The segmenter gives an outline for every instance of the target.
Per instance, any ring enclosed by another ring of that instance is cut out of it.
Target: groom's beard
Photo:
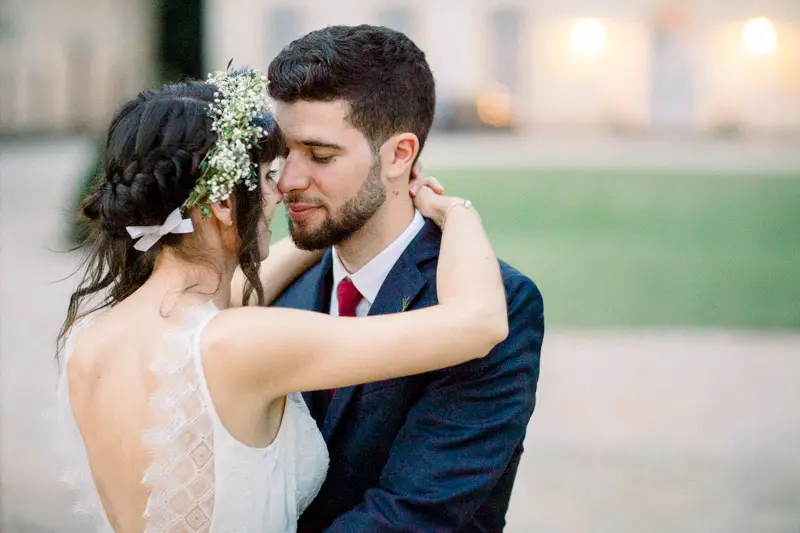
[[[348,239],[365,225],[371,219],[386,200],[386,189],[380,178],[381,172],[380,158],[375,157],[367,177],[355,197],[348,199],[335,214],[328,213],[325,219],[315,227],[305,221],[299,222],[293,222],[287,215],[289,231],[294,242],[297,247],[304,250],[319,250],[328,248]],[[300,201],[299,197],[294,198],[289,194],[286,203],[290,204],[294,201]]]

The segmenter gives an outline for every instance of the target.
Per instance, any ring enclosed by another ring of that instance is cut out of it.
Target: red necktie
[[[337,289],[338,308],[339,316],[344,317],[356,317],[356,307],[363,297],[349,278],[343,278],[339,283]]]
[[[343,278],[339,283],[337,287],[338,311],[340,317],[356,317],[356,308],[363,297],[349,278]],[[333,398],[335,390],[331,389],[329,391],[329,399]]]

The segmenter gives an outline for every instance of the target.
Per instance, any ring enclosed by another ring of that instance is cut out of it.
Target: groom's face
[[[374,154],[366,137],[346,120],[349,106],[344,100],[328,102],[299,101],[289,104],[279,102],[276,106],[276,119],[286,138],[288,152],[281,168],[278,187],[283,196],[291,233],[297,246],[304,249],[322,249],[344,241],[360,229],[374,216],[386,199],[386,190],[383,180],[379,158]]]

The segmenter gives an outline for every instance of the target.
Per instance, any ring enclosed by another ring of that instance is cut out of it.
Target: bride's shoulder
[[[73,322],[66,331],[64,348],[68,357],[74,349],[78,339],[83,339],[85,332],[96,323],[99,318],[107,309],[96,309],[91,311],[85,312],[76,317]]]
[[[96,310],[87,311],[76,317],[72,325],[68,331],[68,335],[73,335],[77,334],[93,325],[99,318],[103,314],[108,310],[106,309],[94,309]]]

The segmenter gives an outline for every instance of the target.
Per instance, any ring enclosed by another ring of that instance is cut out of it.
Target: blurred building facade
[[[408,33],[426,53],[438,81],[437,125],[444,128],[511,127],[524,131],[543,129],[604,129],[636,131],[759,132],[800,132],[800,1],[792,0],[524,0],[204,0],[202,18],[202,54],[205,71],[224,68],[229,59],[263,69],[285,44],[307,32],[331,24],[379,23]],[[0,4],[0,134],[19,131],[101,131],[120,101],[156,81],[159,45],[158,6],[170,0],[3,0]]]
[[[439,123],[469,123],[471,113],[483,125],[515,126],[523,130],[542,128],[607,128],[652,131],[676,129],[705,132],[756,131],[800,131],[800,2],[794,0],[563,0],[556,2],[525,0],[337,0],[207,0],[205,16],[205,55],[209,69],[222,67],[231,59],[263,68],[284,45],[308,31],[331,24],[379,23],[406,32],[425,50],[436,76],[439,95]]]
[[[134,95],[150,83],[155,69],[155,28],[154,3],[150,0],[1,0],[0,5],[0,134],[23,132],[47,133],[96,132],[105,129],[110,116],[124,98]]]

